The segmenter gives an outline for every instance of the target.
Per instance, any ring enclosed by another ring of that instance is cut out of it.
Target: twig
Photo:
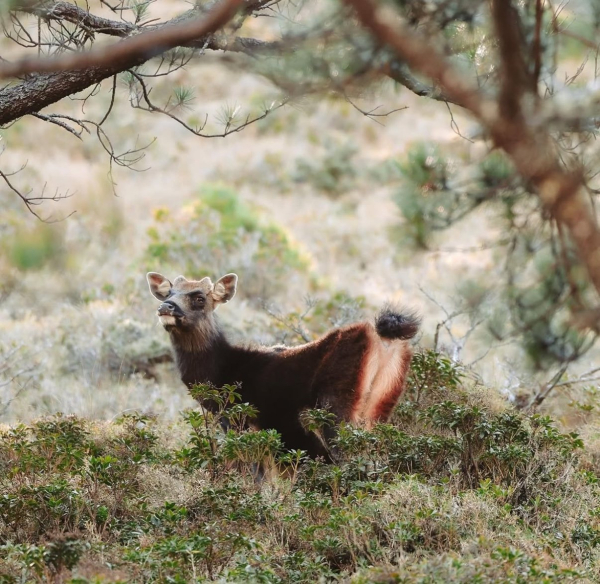
[[[170,111],[155,105],[150,99],[150,93],[144,79],[136,72],[132,70],[128,72],[140,83],[141,96],[136,96],[136,101],[130,99],[132,107],[154,113],[159,113],[165,115],[178,123],[191,133],[197,136],[207,138],[225,137],[231,134],[239,132],[248,126],[265,118],[272,112],[282,107],[287,104],[288,100],[284,98],[278,103],[273,102],[270,106],[265,108],[263,113],[254,117],[247,116],[244,122],[237,125],[232,124],[236,111],[231,115],[226,117],[224,121],[225,128],[223,132],[217,133],[203,133],[209,116],[206,116],[204,122],[199,126],[195,128],[191,126]],[[146,106],[142,105],[142,99]]]
[[[457,123],[456,122],[452,111],[449,102],[446,101],[445,104],[447,108],[450,115],[451,120],[450,125],[455,134],[467,141],[471,143],[475,141],[465,136],[461,133]]]
[[[84,130],[88,130],[80,122],[79,124],[81,128],[79,132],[58,118],[62,117],[55,114],[48,115],[37,113],[33,113],[29,114],[43,121],[54,124],[62,128],[71,133],[79,139],[82,140],[81,135]]]
[[[374,113],[383,106],[380,105],[369,111],[366,111],[357,106],[346,94],[344,96],[347,102],[359,112],[366,117],[370,119],[376,123],[383,126],[383,124],[374,118],[381,117],[386,117],[396,112],[408,109],[408,105],[390,110],[385,113]]]
[[[55,201],[67,198],[73,195],[68,193],[60,196],[57,191],[53,197],[47,197],[43,194],[37,197],[31,197],[30,195],[31,191],[25,194],[12,184],[8,177],[13,175],[15,173],[5,173],[0,170],[0,177],[4,180],[7,185],[24,203],[29,212],[42,222],[50,224],[62,221],[76,213],[73,211],[63,218],[58,219],[44,218],[35,211],[33,207],[49,200]]]
[[[558,371],[540,390],[532,399],[526,407],[527,410],[531,410],[536,408],[541,405],[551,392],[558,384],[570,364],[570,361],[563,363]]]
[[[291,322],[289,318],[287,319],[279,313],[275,311],[265,304],[264,309],[271,317],[302,338],[303,341],[307,343],[313,340],[306,329],[301,324],[311,310],[316,306],[316,301],[308,296],[306,299],[306,309],[296,319],[296,323]]]

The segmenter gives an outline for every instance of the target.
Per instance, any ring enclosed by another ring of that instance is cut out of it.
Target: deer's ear
[[[225,303],[232,299],[236,292],[237,282],[238,278],[236,274],[227,274],[218,280],[215,284],[212,292],[212,296],[216,304]]]
[[[147,273],[147,280],[149,285],[150,291],[154,297],[159,300],[163,301],[167,299],[170,293],[172,286],[171,282],[166,278],[160,274],[152,272]]]

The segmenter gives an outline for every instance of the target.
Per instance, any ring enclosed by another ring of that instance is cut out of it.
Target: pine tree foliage
[[[475,212],[494,229],[495,234],[485,243],[492,246],[493,268],[484,267],[476,281],[465,283],[463,291],[466,300],[474,295],[467,289],[475,288],[477,298],[474,305],[468,306],[468,311],[481,311],[486,309],[480,305],[495,296],[495,312],[486,315],[488,331],[498,342],[518,337],[532,366],[546,369],[558,363],[566,364],[577,359],[592,346],[596,335],[580,331],[574,316],[594,305],[595,296],[589,285],[584,268],[563,230],[541,207],[537,198],[519,177],[504,156],[496,151],[478,161],[465,161],[430,144],[418,144],[396,165],[404,181],[395,198],[405,222],[400,229],[403,234],[402,245],[409,243],[419,248],[436,249],[435,233],[458,224],[470,214]]]

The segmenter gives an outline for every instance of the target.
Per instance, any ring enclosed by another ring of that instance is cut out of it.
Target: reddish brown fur
[[[314,408],[328,408],[338,420],[368,427],[388,419],[404,388],[412,352],[407,340],[417,332],[418,319],[387,309],[382,312],[375,326],[367,322],[352,325],[332,331],[315,341],[298,347],[267,347],[249,348],[230,345],[219,328],[213,313],[217,306],[230,300],[235,294],[237,276],[229,274],[214,284],[207,278],[197,281],[189,281],[180,276],[172,284],[159,274],[149,273],[148,280],[152,294],[163,302],[159,308],[159,317],[170,334],[182,379],[188,387],[200,382],[219,386],[241,382],[242,400],[257,407],[260,416],[254,422],[258,428],[273,428],[280,432],[287,448],[305,450],[311,455],[329,457],[329,448],[303,429],[300,419],[301,411]]]

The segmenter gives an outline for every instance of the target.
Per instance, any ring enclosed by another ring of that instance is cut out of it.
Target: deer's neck
[[[212,383],[218,386],[222,383],[222,369],[230,346],[225,336],[213,319],[208,320],[190,331],[181,332],[177,331],[170,334],[175,353],[176,361],[182,381],[189,387],[198,383]]]

